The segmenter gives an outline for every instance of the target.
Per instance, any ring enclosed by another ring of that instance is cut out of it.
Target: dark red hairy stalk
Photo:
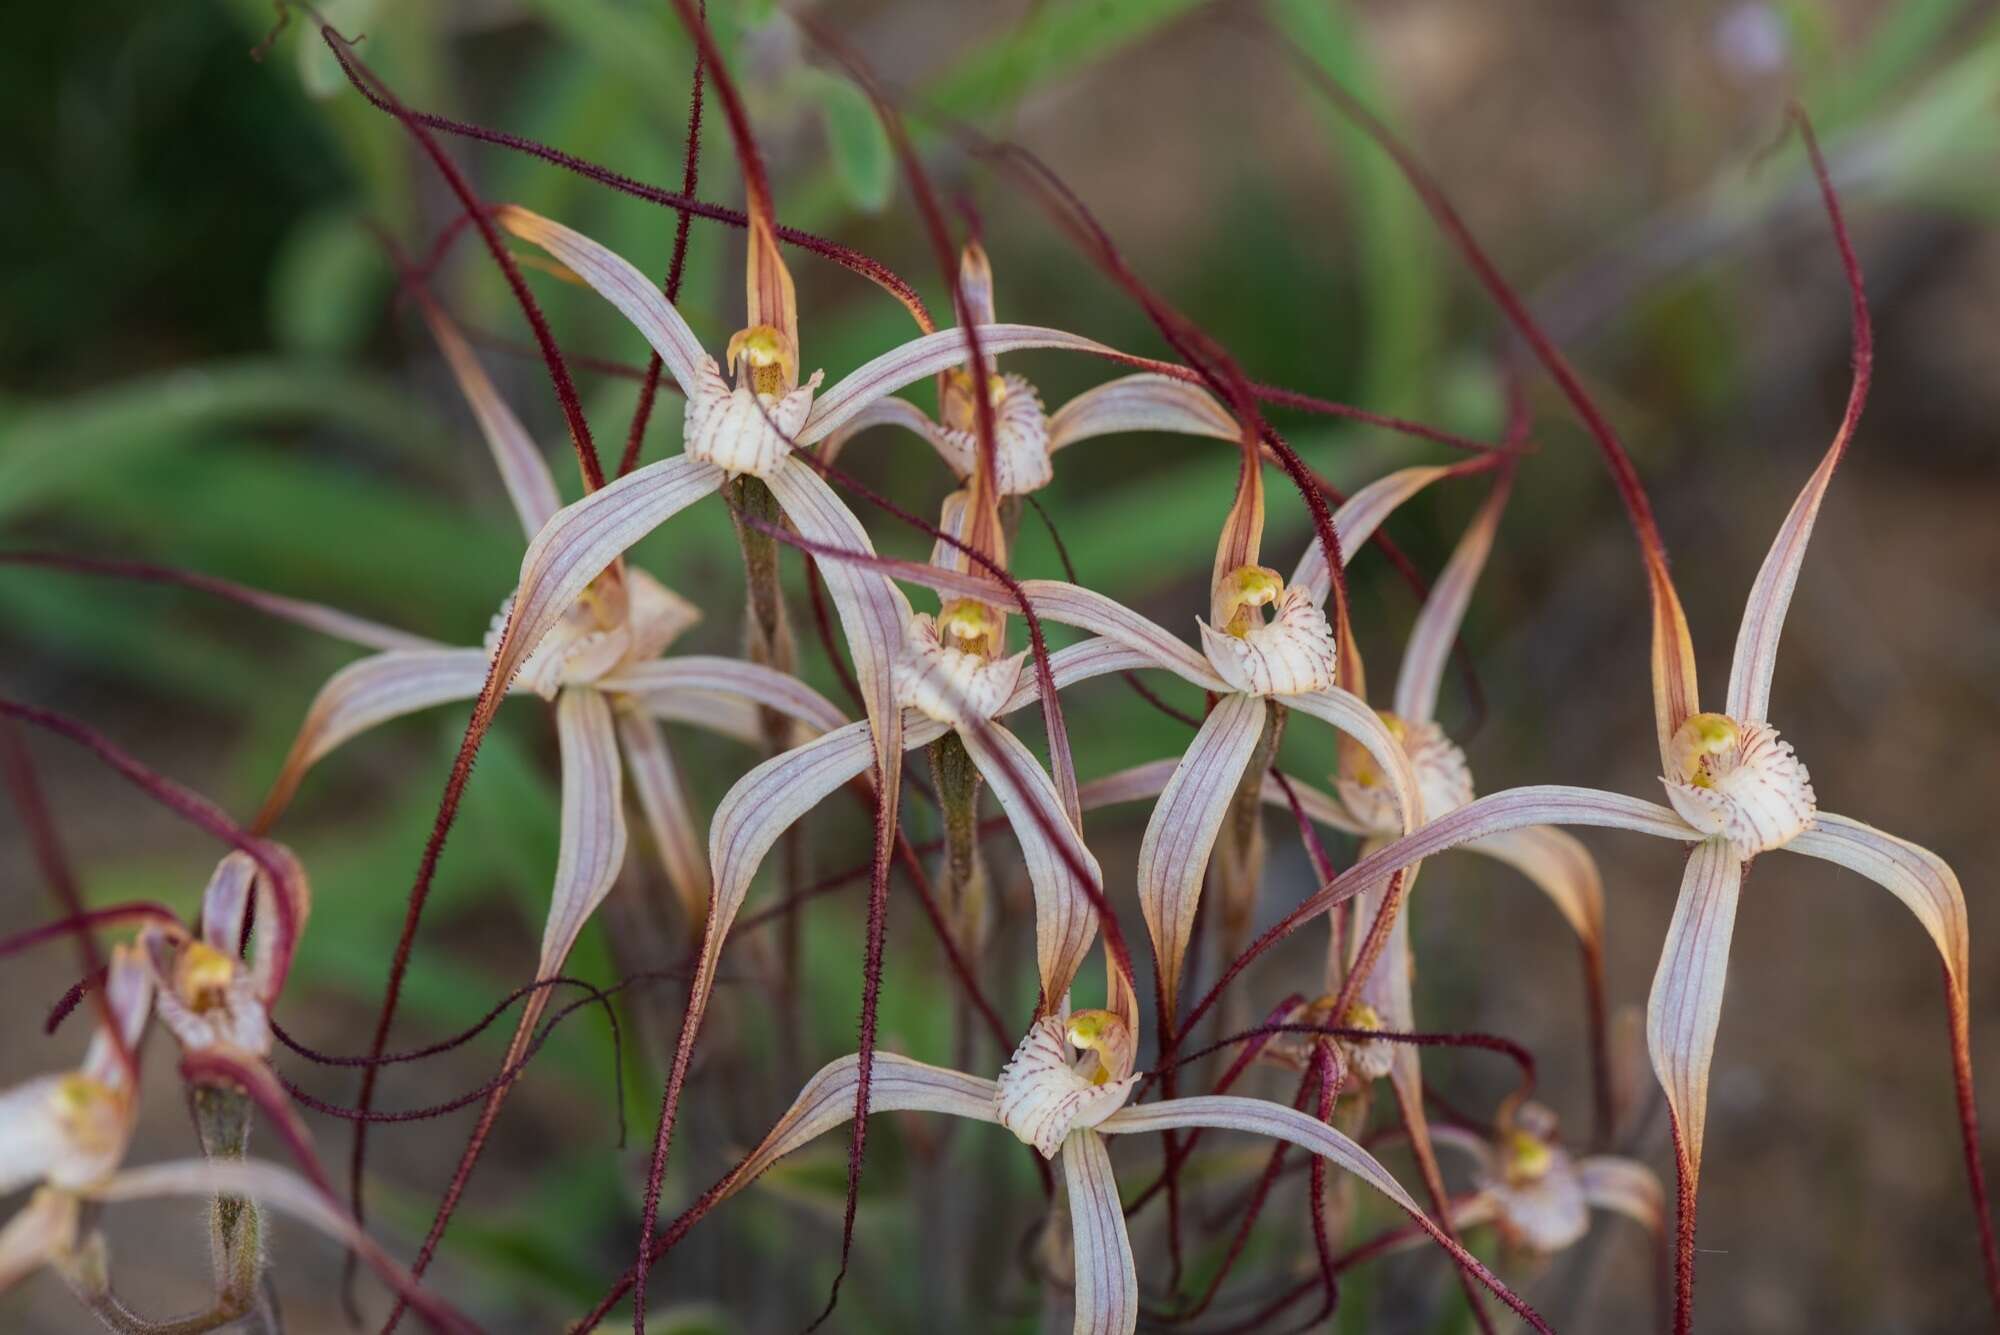
[[[346,1121],[391,1124],[431,1120],[472,1105],[516,1080],[565,1018],[587,1006],[602,1006],[611,1022],[613,1069],[622,1144],[623,1139],[621,1035],[610,997],[637,982],[684,977],[682,971],[648,971],[604,990],[577,978],[548,979],[537,987],[560,983],[583,988],[589,995],[571,1002],[545,1020],[518,1060],[504,1066],[498,1075],[476,1089],[444,1102],[409,1110],[386,1112],[349,1107],[317,1099],[292,1081],[279,1077],[284,1088],[295,1101],[314,1111]],[[386,1065],[422,1059],[463,1044],[531,989],[521,989],[472,1029],[430,1047],[379,1058],[336,1058],[310,1053],[309,1060],[332,1066]],[[289,1036],[285,1046],[306,1054]]]
[[[1314,1154],[1309,1160],[1309,1183],[1307,1205],[1317,1261],[1320,1267],[1323,1291],[1322,1307],[1309,1324],[1315,1324],[1336,1309],[1339,1299],[1337,1268],[1328,1235],[1325,1214],[1327,1179],[1327,1161]],[[1315,1116],[1323,1123],[1331,1125],[1339,1094],[1346,1077],[1340,1050],[1330,1042],[1322,1041],[1315,1046],[1313,1061],[1307,1071],[1307,1081],[1316,1084]]]
[[[1282,1000],[1271,1010],[1265,1024],[1247,1033],[1242,1040],[1242,1046],[1209,1093],[1218,1095],[1227,1093],[1247,1070],[1276,1034],[1269,1026],[1281,1023],[1284,1016],[1304,1003],[1305,997],[1294,992]],[[1166,1151],[1170,1166],[1175,1156],[1184,1162],[1204,1134],[1204,1128],[1193,1128]],[[1128,1218],[1134,1215],[1166,1186],[1167,1177],[1164,1173],[1128,1203],[1125,1210]]]
[[[1290,779],[1274,765],[1270,772],[1284,796],[1297,824],[1302,844],[1318,878],[1322,884],[1333,879],[1336,874],[1330,857],[1313,823],[1304,809]]]
[[[87,974],[69,987],[50,1009],[43,1026],[45,1035],[53,1035],[61,1025],[92,991],[103,987],[109,970],[101,970],[95,973]]]
[[[426,1046],[397,1053],[374,1056],[343,1056],[322,1052],[300,1042],[273,1019],[271,1025],[274,1036],[287,1048],[315,1065],[348,1068],[404,1064],[423,1060],[454,1049],[468,1042],[489,1027],[519,1000],[536,992],[559,986],[576,986],[592,994],[585,1000],[602,1006],[611,1029],[615,1049],[619,1043],[619,1026],[615,1011],[609,1004],[609,996],[638,979],[671,978],[681,976],[673,971],[636,975],[607,992],[584,980],[563,976],[552,977],[515,988],[497,1003],[477,1022],[454,1035]]]
[[[75,873],[62,844],[28,749],[13,724],[0,724],[0,766],[4,767],[10,792],[43,878],[64,919],[0,944],[0,956],[66,930],[74,935],[85,978],[103,977],[106,967],[92,929],[113,910],[93,914],[85,910]],[[137,1086],[137,1059],[102,987],[94,991],[101,1030],[109,1035],[128,1079]]]
[[[0,939],[0,958],[34,947],[56,937],[71,934],[86,935],[100,929],[130,923],[152,923],[182,931],[186,930],[179,916],[166,906],[155,901],[133,901],[91,910],[82,910],[60,919]],[[92,965],[86,960],[87,973],[93,976],[102,972],[102,964]],[[0,730],[0,737],[11,736],[11,729]],[[11,749],[5,741],[0,741],[0,749]]]
[[[351,83],[400,122],[437,169],[478,231],[533,331],[569,430],[587,492],[602,488],[605,478],[580,400],[562,354],[545,319],[517,265],[467,178],[443,151],[420,118],[404,107],[384,81],[355,54],[351,43],[331,27],[322,23],[319,32]]]
[[[457,321],[461,330],[470,341],[506,356],[520,360],[538,360],[539,352],[533,345],[501,336],[462,321]],[[607,357],[570,353],[567,358],[573,368],[615,378],[644,383],[646,373],[644,367]],[[668,377],[658,388],[677,395],[684,394],[680,386]]]
[[[644,381],[638,397],[616,476],[623,477],[636,465],[662,376],[663,362],[656,349],[649,356]],[[694,65],[683,164],[682,193],[692,198],[698,186],[702,111],[704,99],[704,58],[698,50]],[[676,304],[683,279],[692,215],[687,208],[676,209],[677,219],[671,256],[663,292],[669,305]],[[701,1],[701,14],[705,20],[706,0]]]

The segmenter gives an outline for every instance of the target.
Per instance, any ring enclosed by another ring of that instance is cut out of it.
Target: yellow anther
[[[1516,1129],[1507,1136],[1504,1149],[1504,1169],[1507,1180],[1512,1184],[1519,1185],[1538,1180],[1546,1174],[1552,1165],[1554,1156],[1549,1144],[1526,1131]]]
[[[739,358],[754,393],[761,395],[783,395],[797,382],[796,357],[788,339],[781,331],[771,325],[758,325],[740,331],[731,339],[726,352],[728,366],[732,373],[737,373]]]
[[[237,970],[236,960],[201,941],[192,941],[183,948],[176,964],[174,983],[177,994],[192,1008],[201,1010],[220,1001]]]
[[[1690,716],[1675,733],[1670,745],[1670,752],[1680,780],[1696,787],[1712,787],[1716,776],[1715,759],[1734,751],[1742,738],[1740,727],[1733,719],[1719,713],[1701,713]]]
[[[85,1116],[95,1107],[114,1098],[113,1091],[101,1082],[79,1073],[72,1073],[60,1079],[55,1088],[53,1099],[58,1116],[65,1119]]]
[[[1129,1029],[1121,1017],[1107,1010],[1090,1009],[1073,1012],[1068,1019],[1067,1038],[1076,1048],[1097,1053],[1099,1058],[1098,1069],[1091,1080],[1094,1085],[1106,1084],[1115,1078],[1123,1078],[1130,1064],[1132,1043]]]
[[[1221,629],[1226,633],[1240,638],[1262,623],[1255,609],[1273,604],[1284,594],[1285,586],[1282,576],[1276,570],[1260,566],[1242,566],[1226,575],[1221,588],[1222,607],[1226,614]]]
[[[957,430],[974,431],[977,425],[977,409],[974,401],[975,383],[973,376],[961,367],[952,367],[942,374],[940,412],[946,426]],[[1008,391],[1004,377],[998,374],[990,374],[986,377],[988,403],[996,413],[1005,403]]]
[[[1381,1031],[1384,1026],[1379,1012],[1371,1005],[1365,1002],[1356,1002],[1351,1004],[1343,1020],[1342,1028],[1375,1032]]]
[[[996,657],[1003,647],[998,641],[1001,625],[999,616],[994,610],[976,599],[962,598],[950,601],[941,608],[937,621],[939,637],[945,647],[989,659]]]

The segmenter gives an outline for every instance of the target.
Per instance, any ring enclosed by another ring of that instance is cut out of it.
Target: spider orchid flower
[[[1520,788],[1478,799],[1371,854],[1316,893],[1251,947],[1253,956],[1306,920],[1358,893],[1377,892],[1394,870],[1445,850],[1543,823],[1620,828],[1693,845],[1647,1006],[1647,1044],[1671,1112],[1679,1183],[1677,1330],[1691,1321],[1694,1220],[1704,1136],[1708,1080],[1727,976],[1728,954],[1745,870],[1758,855],[1783,850],[1845,867],[1883,886],[1918,919],[1943,961],[1953,1062],[1963,1110],[1970,1108],[1971,1073],[1968,922],[1964,895],[1955,872],[1934,853],[1854,819],[1821,810],[1806,768],[1770,722],[1771,685],[1781,631],[1818,510],[1859,417],[1873,344],[1858,272],[1829,191],[1836,232],[1853,280],[1856,379],[1842,426],[1786,515],[1752,586],[1740,625],[1722,712],[1700,710],[1691,638],[1663,565],[1651,574],[1664,614],[1656,613],[1652,660],[1662,784],[1670,807],[1591,789],[1551,786]],[[1967,1170],[1978,1199],[1984,1174],[1969,1137]],[[1980,1218],[1982,1243],[1990,1237],[1990,1222]]]
[[[1456,1127],[1438,1127],[1432,1132],[1437,1143],[1462,1151],[1474,1164],[1475,1192],[1454,1204],[1452,1220],[1460,1230],[1491,1224],[1508,1247],[1532,1256],[1549,1256],[1569,1248],[1586,1235],[1592,1208],[1622,1214],[1642,1226],[1656,1239],[1664,1235],[1665,1197],[1658,1179],[1648,1167],[1633,1160],[1613,1155],[1574,1156],[1558,1141],[1556,1117],[1544,1106],[1529,1102],[1503,1116],[1491,1142]]]
[[[127,1152],[138,1114],[137,1051],[151,1015],[154,987],[152,972],[142,951],[132,946],[115,946],[104,985],[109,1019],[92,1035],[80,1067],[70,1072],[33,1078],[0,1094],[0,1194],[35,1184],[32,1197],[0,1231],[0,1290],[47,1264],[64,1262],[77,1248],[82,1204],[87,1191],[112,1177]]]
[[[1123,1018],[1107,1010],[1044,1015],[1035,1021],[995,1081],[885,1053],[875,1054],[869,1093],[869,1112],[920,1111],[1001,1125],[1049,1160],[1061,1156],[1074,1245],[1074,1330],[1080,1335],[1124,1335],[1135,1330],[1140,1315],[1138,1274],[1106,1140],[1115,1136],[1203,1128],[1239,1131],[1297,1145],[1360,1179],[1403,1210],[1463,1268],[1539,1331],[1549,1329],[1534,1312],[1436,1224],[1383,1166],[1350,1138],[1309,1115],[1271,1101],[1231,1096],[1195,1096],[1134,1105],[1136,1034]],[[746,1187],[775,1162],[848,1121],[854,1114],[860,1077],[858,1055],[831,1062],[807,1082],[794,1103],[750,1154],[703,1198],[702,1212]],[[693,1223],[692,1212],[662,1239],[663,1252]]]
[[[588,918],[607,894],[622,866],[627,839],[622,790],[630,780],[674,893],[691,922],[706,912],[710,878],[689,800],[660,722],[685,722],[753,743],[761,740],[759,709],[776,710],[807,732],[839,727],[846,719],[829,701],[787,674],[730,658],[700,655],[662,656],[701,613],[648,574],[618,563],[590,582],[512,672],[511,690],[554,701],[563,776],[562,837],[537,977],[556,974]],[[503,608],[484,648],[452,648],[421,640],[357,661],[333,676],[315,698],[259,819],[260,828],[273,822],[312,765],[346,741],[384,722],[436,705],[478,697],[510,615]],[[426,317],[481,427],[525,532],[532,538],[560,508],[547,464],[456,329],[435,305],[425,304]],[[546,991],[531,994],[518,1029],[516,1047],[525,1042],[547,998]]]
[[[268,1013],[284,987],[294,944],[277,941],[278,923],[288,923],[294,942],[304,926],[310,907],[304,874],[294,874],[289,887],[276,886],[248,853],[236,850],[220,861],[203,895],[198,935],[154,924],[141,931],[139,945],[153,976],[155,1013],[185,1051],[228,1050],[255,1061],[269,1057],[272,1039]],[[239,952],[254,895],[265,929],[256,935],[251,960],[245,961]],[[275,897],[282,892],[291,895],[290,914],[279,914]],[[296,870],[296,861],[276,845],[265,845],[272,854],[285,856]]]

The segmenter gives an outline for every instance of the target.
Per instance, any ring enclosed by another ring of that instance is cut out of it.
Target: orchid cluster
[[[1966,908],[1957,876],[1930,851],[1818,806],[1813,780],[1770,720],[1776,647],[1818,509],[1861,416],[1873,346],[1860,275],[1831,185],[1818,176],[1853,297],[1855,386],[1840,432],[1784,521],[1751,587],[1720,711],[1702,708],[1687,627],[1643,490],[1602,414],[1414,161],[1369,121],[1601,443],[1635,524],[1654,614],[1653,681],[1662,787],[1645,797],[1548,784],[1478,795],[1467,755],[1438,722],[1441,686],[1520,468],[1536,466],[1524,396],[1503,441],[1466,443],[1459,462],[1401,467],[1344,497],[1306,466],[1261,413],[1265,401],[1404,424],[1252,382],[1212,340],[1140,283],[1078,202],[1017,154],[986,145],[1148,312],[1176,359],[1146,358],[1060,328],[1000,321],[988,244],[953,238],[891,108],[884,112],[956,317],[940,329],[909,285],[862,257],[781,227],[745,107],[699,12],[678,0],[707,83],[727,114],[748,206],[740,215],[698,202],[692,139],[685,191],[647,197],[746,229],[742,321],[725,343],[705,347],[675,304],[687,230],[666,284],[563,222],[475,196],[436,138],[474,129],[406,107],[331,27],[319,33],[361,93],[404,125],[444,176],[535,329],[582,468],[585,495],[565,506],[547,458],[415,265],[404,282],[477,423],[527,540],[513,589],[481,643],[453,646],[311,604],[204,579],[201,586],[371,650],[322,685],[247,829],[66,718],[6,702],[6,718],[78,739],[147,791],[231,844],[191,925],[152,904],[64,914],[6,949],[72,936],[84,950],[96,1024],[79,1066],[0,1093],[0,1186],[34,1190],[0,1234],[0,1285],[51,1266],[114,1331],[281,1330],[269,1274],[268,1211],[298,1213],[371,1262],[405,1310],[437,1328],[473,1323],[422,1285],[507,1098],[533,1057],[568,957],[609,896],[645,886],[627,861],[655,862],[686,932],[674,957],[653,962],[684,985],[629,1263],[577,1329],[596,1329],[624,1301],[643,1332],[649,1274],[702,1219],[815,1138],[850,1128],[844,1274],[871,1115],[911,1111],[999,1126],[1032,1152],[1051,1195],[1032,1268],[1075,1332],[1124,1332],[1198,1317],[1232,1267],[1290,1151],[1310,1156],[1310,1190],[1278,1298],[1256,1321],[1316,1294],[1330,1313],[1346,1269],[1411,1243],[1442,1250],[1483,1328],[1493,1299],[1538,1331],[1550,1326],[1501,1276],[1579,1243],[1598,1209],[1628,1217],[1675,1259],[1674,1329],[1693,1323],[1694,1234],[1708,1080],[1739,893],[1753,859],[1781,848],[1853,869],[1914,912],[1941,955],[1971,1180],[1989,1267],[1995,1264],[1972,1122]],[[560,839],[534,977],[479,1113],[421,1246],[406,1269],[362,1232],[362,1150],[424,901],[482,739],[506,698],[550,704],[561,780]],[[330,1187],[289,1084],[272,1069],[274,1021],[296,951],[310,948],[305,870],[272,836],[319,761],[393,718],[468,703],[471,715],[415,885],[354,1107],[308,1103],[356,1126],[350,1199]],[[845,788],[871,815],[860,1048],[820,1068],[756,1146],[678,1213],[661,1214],[682,1106],[702,1098],[701,1060],[726,948],[776,848]],[[1534,1060],[1505,1038],[1433,1031],[1418,1013],[1409,907],[1424,860],[1456,848],[1518,872],[1556,907],[1585,965],[1580,1032],[1597,1081],[1588,1144],[1570,1145],[1534,1092]],[[1085,583],[1015,572],[1019,528],[1073,445],[1135,431],[1201,438],[1239,458],[1233,497],[1218,497],[1208,597],[1162,624]],[[1610,1149],[1637,1118],[1614,1086],[1603,977],[1608,888],[1574,826],[1618,828],[1687,845],[1686,871],[1647,1009],[1646,1042],[1672,1119],[1678,1231],[1641,1145]],[[679,451],[606,477],[558,346],[521,273],[525,257],[615,306],[655,356],[633,441],[662,383],[684,398]],[[1399,507],[1468,479],[1487,492],[1417,615],[1390,691],[1369,695],[1343,573]],[[98,1215],[115,1203],[169,1190],[210,1196],[216,1263],[213,1309],[167,1322],[140,1316],[115,1295]],[[1114,674],[1178,677],[1206,699],[1179,753],[1082,782],[1062,711],[1072,687]],[[898,865],[923,901],[955,986],[953,1064],[933,1065],[876,1045],[888,895]],[[816,367],[782,243],[805,244],[881,282],[917,319],[916,336],[835,377]],[[748,592],[742,657],[674,651],[696,620],[728,614],[628,555],[643,538],[701,504],[727,506],[741,542]],[[156,1016],[177,1048],[203,1155],[188,1162],[129,1168],[141,1051]],[[1486,1120],[1434,1114],[1421,1056],[1437,1045],[1512,1055],[1523,1082]],[[929,446],[949,487],[933,524],[889,505],[841,469],[861,450],[890,450],[901,435]],[[757,752],[709,813],[668,740],[668,723],[717,732]],[[806,567],[827,656],[853,697],[844,707],[805,682],[780,570],[789,558]],[[1002,358],[1035,349],[1079,355],[1118,373],[1056,408]],[[1324,974],[1309,994],[1271,989],[1251,966],[1281,940],[1325,919]],[[1182,1283],[1182,1236],[1194,1214],[1235,1219],[1228,1258],[1200,1297]],[[1320,884],[1286,903],[1269,866],[1267,807],[1286,812]],[[1196,1148],[1212,1130],[1262,1138],[1271,1157],[1242,1200],[1236,1159],[1203,1173]],[[1302,551],[1266,551],[1267,485],[1293,485],[1314,522]],[[991,943],[1015,925],[1034,939],[1033,1012],[1008,1016],[990,998],[1024,991]],[[1150,803],[1133,866],[1113,866],[1093,812]],[[1121,1192],[1113,1147],[1156,1133],[1163,1148],[1152,1189]],[[878,554],[876,510],[930,538],[927,562]],[[1355,1246],[1358,1183],[1408,1218]],[[1155,1268],[1128,1226],[1163,1196],[1169,1261]],[[300,1172],[245,1157],[253,1120],[273,1126]],[[624,179],[514,137],[475,132],[615,184]],[[1392,1134],[1407,1141],[1410,1187],[1371,1150]],[[629,859],[627,790],[643,825],[645,859]],[[1491,1231],[1504,1260],[1490,1268],[1462,1240]],[[1038,752],[1013,721],[1033,706],[1047,744]],[[1230,1091],[1296,1077],[1291,1100]],[[1279,767],[1280,741],[1318,767],[1298,777]],[[905,827],[940,831],[929,865]],[[136,928],[98,968],[96,938]],[[1130,909],[1145,928],[1142,958],[1119,923]],[[935,416],[902,393],[934,379]],[[1030,895],[999,892],[1018,859]],[[1397,1125],[1375,1126],[1380,1081]],[[1463,1158],[1455,1192],[1438,1148]],[[1339,868],[1322,832],[1356,850]],[[51,885],[68,879],[49,837]],[[1046,626],[1079,633],[1051,651]],[[1215,1043],[1192,1040],[1213,1010]]]

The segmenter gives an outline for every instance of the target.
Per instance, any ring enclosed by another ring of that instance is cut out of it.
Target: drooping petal
[[[1647,1017],[1648,1047],[1675,1123],[1690,1191],[1697,1183],[1701,1159],[1709,1073],[1721,1010],[1743,866],[1726,840],[1709,839],[1697,844],[1690,856],[1649,999]]]
[[[1846,867],[1886,888],[1914,914],[1935,945],[1956,989],[1964,996],[1969,986],[1969,933],[1966,903],[1957,875],[1941,858],[1925,849],[1850,818],[1820,812],[1811,828],[1786,845],[1788,850]]]
[[[560,847],[551,903],[540,954],[538,978],[557,974],[587,919],[607,895],[623,864],[627,837],[623,806],[622,769],[610,706],[601,692],[571,687],[557,699],[556,716],[562,778]]]
[[[1563,831],[1547,826],[1531,826],[1502,832],[1468,842],[1463,848],[1503,863],[1520,872],[1548,897],[1579,938],[1593,949],[1600,948],[1604,917],[1602,880],[1595,860],[1581,842]]]
[[[682,655],[669,659],[655,659],[625,666],[598,681],[601,690],[638,697],[651,708],[661,697],[684,691],[699,692],[706,696],[733,696],[804,722],[822,733],[844,726],[849,721],[825,696],[794,676],[745,660],[714,655]],[[699,716],[686,721],[700,722]]]
[[[1531,1310],[1461,1246],[1446,1236],[1388,1170],[1351,1139],[1313,1116],[1270,1101],[1232,1096],[1195,1096],[1125,1107],[1097,1127],[1101,1134],[1132,1134],[1191,1128],[1234,1130],[1294,1144],[1352,1174],[1393,1202],[1452,1256],[1456,1263],[1520,1314],[1530,1316]],[[1539,1331],[1549,1329],[1537,1318],[1529,1317]]]
[[[265,828],[289,802],[309,768],[346,741],[385,722],[432,707],[477,696],[487,676],[488,658],[482,649],[437,649],[392,651],[356,661],[333,675],[315,698],[264,805],[258,824]]]
[[[1205,690],[1224,695],[1232,690],[1199,652],[1154,622],[1103,595],[1072,584],[1048,580],[1022,580],[1023,591],[1039,616],[1113,639],[1148,656],[1153,664],[1175,673]]]
[[[326,1191],[278,1164],[251,1159],[230,1161],[189,1159],[149,1165],[121,1173],[87,1192],[90,1200],[113,1203],[170,1196],[248,1198],[271,1210],[295,1218],[357,1253],[382,1279],[439,1330],[476,1333],[480,1328],[439,1297],[425,1290],[407,1270],[387,1254]]]
[[[1488,557],[1508,496],[1511,473],[1504,473],[1474,517],[1426,599],[1411,631],[1399,669],[1392,711],[1414,725],[1434,720],[1441,678],[1464,617],[1474,587]]]
[[[506,403],[457,328],[436,303],[427,299],[419,301],[425,318],[485,438],[510,499],[527,536],[531,539],[560,507],[559,494],[546,461],[527,430]]]
[[[1138,898],[1151,940],[1169,1015],[1177,1013],[1180,981],[1208,863],[1230,803],[1265,726],[1268,710],[1260,697],[1230,693],[1213,707],[1168,781],[1145,829],[1137,864]]]
[[[1088,869],[1100,891],[1104,881],[1097,861],[1070,822],[1053,783],[1032,752],[1005,727],[987,725],[959,729],[959,737],[1007,816],[1021,848],[1035,898],[1037,955],[1042,991],[1051,1006],[1059,1003],[1082,965],[1096,931],[1096,912],[1086,887],[1078,882],[1071,859]],[[1069,859],[1056,847],[1055,839],[1063,840]]]
[[[826,1065],[807,1082],[787,1111],[729,1177],[717,1195],[718,1202],[742,1190],[778,1160],[851,1120],[856,1109],[859,1074],[859,1055],[847,1055]],[[994,1081],[919,1062],[893,1053],[877,1052],[873,1058],[869,1095],[869,1113],[904,1111],[930,1112],[982,1122],[997,1121],[997,1087]]]
[[[947,441],[942,430],[919,407],[893,395],[877,399],[845,420],[839,428],[824,437],[817,445],[818,457],[831,465],[854,437],[876,426],[898,426],[929,442],[950,467],[962,476],[966,470],[961,467],[956,443]]]
[[[1084,1128],[1070,1135],[1062,1144],[1063,1166],[1073,1233],[1075,1278],[1073,1335],[1130,1335],[1136,1328],[1139,1312],[1136,1269],[1122,1205],[1105,1144],[1097,1132]]]
[[[1285,705],[1323,720],[1361,745],[1368,753],[1393,796],[1395,808],[1400,815],[1399,829],[1407,833],[1426,821],[1421,788],[1404,747],[1376,712],[1348,691],[1335,687],[1308,694],[1286,697]]]
[[[1622,1214],[1638,1223],[1656,1236],[1663,1232],[1665,1220],[1665,1200],[1662,1185],[1650,1167],[1629,1159],[1611,1156],[1591,1156],[1578,1161],[1577,1168],[1586,1199],[1592,1207]]]
[[[1388,515],[1433,482],[1463,469],[1452,466],[1430,466],[1401,469],[1356,491],[1334,514],[1333,521],[1343,559],[1351,562],[1354,554],[1370,537]],[[1306,589],[1315,605],[1323,605],[1330,594],[1331,584],[1322,543],[1309,542],[1286,586]]]
[[[643,709],[652,717],[663,722],[687,723],[719,736],[725,736],[761,749],[767,744],[760,707],[739,697],[714,694],[709,692],[687,690],[653,695],[642,700]]]
[[[642,467],[558,512],[529,545],[504,631],[495,647],[494,670],[510,684],[529,654],[564,617],[590,585],[620,555],[677,512],[720,488],[726,477],[721,469],[682,454]]]
[[[690,925],[704,921],[712,888],[704,843],[666,739],[655,721],[626,709],[618,709],[615,716],[625,766],[672,889]]]
[[[809,419],[797,438],[800,445],[810,445],[829,435],[870,404],[902,388],[964,361],[967,354],[963,331],[951,327],[919,337],[873,359],[845,377],[818,396]],[[990,356],[1031,348],[1062,348],[1106,355],[1114,351],[1096,341],[1063,331],[1029,325],[1004,323],[982,326],[977,333],[982,354]]]
[[[1050,452],[1087,438],[1130,432],[1156,432],[1202,436],[1233,441],[1240,439],[1242,427],[1205,389],[1164,375],[1144,373],[1118,378],[1094,388],[1069,401],[1049,419]]]
[[[620,310],[652,346],[683,391],[691,395],[695,391],[698,365],[705,355],[699,340],[654,282],[632,264],[600,244],[567,227],[513,204],[494,210],[494,221],[516,236],[545,250]]]
[[[877,763],[893,794],[901,761],[901,709],[896,703],[892,666],[901,647],[905,626],[913,614],[906,596],[880,572],[858,563],[823,558],[819,563],[829,594],[835,604],[875,733]],[[873,554],[872,542],[854,514],[810,467],[795,461],[766,480],[785,514],[806,540],[834,550]]]

